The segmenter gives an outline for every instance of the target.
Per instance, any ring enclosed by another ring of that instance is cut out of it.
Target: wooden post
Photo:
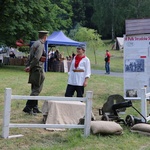
[[[145,87],[141,89],[141,112],[142,114],[146,119],[147,115],[147,105],[146,92],[146,88]],[[145,122],[144,118],[142,116],[142,121]]]
[[[91,134],[90,133],[91,117],[92,109],[92,104],[93,92],[91,91],[87,91],[86,94],[86,99],[87,97],[86,104],[85,119],[84,124],[85,128],[84,126],[84,136],[86,137]]]
[[[5,92],[4,101],[5,99],[4,106],[4,111],[3,120],[2,133],[2,137],[6,139],[7,138],[9,137],[9,128],[10,118],[11,104],[11,96],[12,92],[11,88],[7,88],[6,87]]]

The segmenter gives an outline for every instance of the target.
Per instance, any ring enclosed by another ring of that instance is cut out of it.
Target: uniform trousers
[[[42,90],[43,86],[44,79],[39,86],[32,84],[31,85],[31,92],[30,96],[38,96]],[[31,109],[35,107],[38,107],[38,100],[28,100],[26,103],[26,107],[30,108]]]

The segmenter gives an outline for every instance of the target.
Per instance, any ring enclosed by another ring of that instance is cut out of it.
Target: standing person
[[[65,96],[67,97],[71,97],[73,96],[75,91],[76,91],[77,95],[77,97],[83,97],[84,91],[84,87],[87,86],[88,82],[89,77],[90,79],[91,71],[90,60],[85,56],[85,52],[86,50],[84,45],[79,45],[77,48],[77,53],[75,57],[74,55],[74,58],[71,63],[70,70],[68,74],[69,74],[68,83],[66,90]]]
[[[15,58],[16,57],[14,52],[14,48],[10,47],[9,51],[9,55],[11,58]]]
[[[30,96],[38,96],[42,90],[43,86],[44,78],[45,80],[44,71],[44,63],[46,60],[46,54],[44,48],[44,44],[47,38],[48,31],[39,31],[39,39],[33,43],[32,47],[31,45],[29,60],[24,71],[29,72],[29,78],[28,83],[31,83],[31,92]],[[41,113],[41,112],[38,108],[38,100],[28,100],[24,109],[22,110],[26,113],[32,114],[33,113]]]
[[[74,51],[73,53],[72,51],[72,61],[75,55]]]
[[[104,74],[110,74],[110,54],[108,50],[106,50],[105,59],[105,67],[106,73]]]
[[[56,72],[60,72],[60,64],[59,66],[60,62],[60,54],[59,50],[56,50],[54,54],[53,68],[53,71]]]
[[[54,55],[55,51],[53,49],[49,51],[48,56],[48,71],[53,71],[53,67]]]

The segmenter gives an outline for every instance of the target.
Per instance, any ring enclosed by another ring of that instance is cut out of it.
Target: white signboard
[[[141,87],[142,88],[146,86],[149,93],[150,89],[150,34],[144,34],[142,35],[138,35],[124,36],[124,97],[127,99],[133,98],[134,97],[135,99],[139,97],[141,97],[140,96]]]

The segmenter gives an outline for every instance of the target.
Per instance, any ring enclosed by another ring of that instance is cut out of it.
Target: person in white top
[[[76,90],[77,96],[78,97],[83,97],[84,91],[84,87],[87,86],[88,82],[89,77],[90,79],[91,71],[91,67],[89,58],[86,56],[85,55],[85,50],[86,52],[85,45],[81,44],[77,47],[77,53],[71,63],[70,70],[68,74],[69,75],[68,80],[68,82],[65,94],[66,97],[72,97],[74,94]]]

